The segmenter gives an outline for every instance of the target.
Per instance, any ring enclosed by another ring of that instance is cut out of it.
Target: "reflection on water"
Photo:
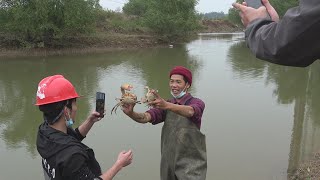
[[[243,41],[244,39],[243,33],[200,33],[199,36],[199,40],[213,40],[226,41],[230,41],[234,42],[239,41]]]
[[[39,156],[35,144],[38,125],[42,122],[41,115],[34,105],[37,84],[45,75],[62,74],[70,80],[82,96],[78,102],[76,125],[79,125],[94,108],[95,91],[106,91],[107,107],[107,116],[103,121],[96,124],[84,142],[94,148],[99,162],[104,170],[112,165],[119,151],[130,148],[134,150],[135,156],[134,163],[118,175],[118,179],[159,179],[160,151],[160,130],[162,125],[139,125],[128,118],[120,111],[112,116],[108,113],[116,103],[115,98],[120,96],[120,84],[125,83],[134,84],[134,93],[141,98],[145,92],[144,86],[148,86],[159,90],[161,96],[169,99],[168,76],[169,70],[176,65],[182,65],[192,69],[194,81],[191,90],[192,94],[204,100],[206,104],[202,128],[207,137],[208,165],[208,179],[286,179],[287,172],[292,172],[298,164],[309,158],[312,153],[320,148],[319,138],[320,132],[319,91],[320,63],[315,63],[307,68],[297,68],[275,65],[256,59],[249,51],[243,41],[243,34],[200,34],[198,39],[187,44],[169,48],[130,50],[78,56],[58,56],[34,58],[0,59],[0,159],[0,174],[3,179],[42,179]],[[136,111],[148,110],[144,105],[136,105]],[[3,163],[8,161],[20,162],[14,165]],[[21,173],[12,173],[16,169],[21,169]]]
[[[309,159],[312,154],[320,149],[319,137],[320,129],[320,123],[318,109],[320,108],[319,103],[320,97],[317,90],[320,88],[319,83],[319,74],[320,64],[317,62],[307,68],[299,68],[280,66],[255,60],[253,56],[245,51],[245,43],[239,43],[234,45],[230,49],[230,63],[233,69],[234,73],[236,73],[238,77],[263,80],[267,86],[269,84],[274,84],[273,95],[277,97],[277,102],[280,104],[294,104],[293,113],[293,119],[292,135],[290,147],[288,170],[288,173],[292,173],[300,163]]]

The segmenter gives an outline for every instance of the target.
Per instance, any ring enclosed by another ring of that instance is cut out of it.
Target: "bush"
[[[1,4],[0,15],[0,30],[5,33],[16,35],[16,40],[20,42],[21,47],[25,46],[30,47],[41,42],[43,42],[46,47],[51,45],[53,38],[86,33],[92,32],[94,30],[96,10],[101,8],[97,0],[62,0],[58,1],[48,0],[27,0],[22,2],[14,1],[10,1],[12,4]]]
[[[195,7],[198,1],[196,0],[155,0],[150,3],[150,7],[147,11],[144,21],[147,27],[148,27],[157,34],[168,37],[171,41],[187,35],[195,30],[200,27],[195,9]]]
[[[125,4],[123,8],[123,12],[128,15],[132,15],[139,16],[141,17],[145,15],[147,11],[149,3],[148,0],[131,0],[126,4]]]

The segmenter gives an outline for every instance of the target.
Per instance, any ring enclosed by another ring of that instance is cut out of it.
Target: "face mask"
[[[176,96],[174,95],[172,91],[171,90],[171,94],[174,98],[179,99],[182,97],[186,94],[186,91],[181,91],[180,94],[179,94]]]
[[[172,91],[170,92],[173,97],[177,99],[179,99],[183,97],[186,93],[187,86],[185,86],[185,88],[180,92],[181,93],[175,96]]]
[[[66,121],[67,128],[68,127],[72,127],[72,126],[74,123],[72,119],[70,117],[70,119]]]
[[[73,127],[71,126],[75,123],[74,122],[70,116],[69,113],[67,113],[69,117],[68,120],[66,116],[65,117],[67,127]]]

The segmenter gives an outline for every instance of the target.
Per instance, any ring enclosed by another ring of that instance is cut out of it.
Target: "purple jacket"
[[[194,111],[194,114],[189,120],[196,124],[199,129],[200,129],[201,125],[202,117],[203,112],[205,108],[205,103],[201,100],[197,98],[195,98],[189,93],[188,93],[180,99],[176,99],[174,98],[167,101],[174,104],[185,105],[187,105],[193,107]],[[153,108],[147,111],[151,116],[151,123],[154,125],[160,123],[164,121],[166,117],[166,111],[161,109],[155,108]]]

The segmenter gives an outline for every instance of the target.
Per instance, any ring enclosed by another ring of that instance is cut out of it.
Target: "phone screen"
[[[257,9],[262,6],[264,6],[261,1],[262,0],[245,0],[245,2],[246,2],[248,7],[251,7]],[[270,17],[269,13],[267,13],[267,19],[271,20],[271,15]]]
[[[247,4],[247,6],[257,9],[262,6],[264,5],[262,4],[261,0],[245,0],[245,1]]]
[[[96,111],[100,113],[100,117],[104,117],[105,103],[105,93],[99,92],[97,92],[96,95]]]

